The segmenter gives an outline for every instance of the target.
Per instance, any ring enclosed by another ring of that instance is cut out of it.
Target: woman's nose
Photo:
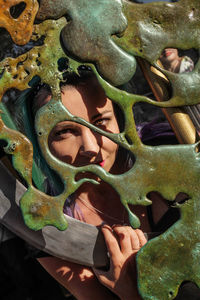
[[[84,156],[92,158],[92,157],[96,156],[99,152],[100,148],[96,137],[92,131],[88,128],[84,128],[84,129],[82,133],[82,144],[80,148],[80,154]]]

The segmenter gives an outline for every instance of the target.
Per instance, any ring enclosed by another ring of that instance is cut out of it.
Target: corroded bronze
[[[115,85],[120,85],[131,78],[135,71],[136,65],[135,58],[121,49],[112,41],[111,36],[115,34],[122,35],[127,26],[127,22],[122,10],[122,2],[118,0],[109,1],[105,0],[100,0],[88,2],[87,0],[69,1],[59,0],[58,10],[53,1],[42,0],[41,3],[40,9],[37,15],[38,20],[52,17],[56,18],[60,16],[67,15],[70,21],[64,27],[61,35],[65,49],[83,61],[92,62],[96,63],[98,71],[104,74],[104,77]]]
[[[21,44],[44,37],[44,44],[33,48],[17,58],[8,57],[0,62],[0,90],[1,96],[10,88],[29,89],[32,80],[38,77],[44,82],[50,85],[53,96],[50,102],[38,110],[35,121],[35,129],[42,153],[49,166],[59,174],[64,184],[64,190],[57,196],[47,196],[32,185],[32,147],[30,141],[20,133],[9,129],[1,122],[0,138],[9,142],[4,151],[13,155],[13,165],[28,184],[28,188],[21,200],[21,207],[26,224],[36,231],[47,225],[52,225],[62,230],[66,229],[67,225],[62,210],[65,199],[85,181],[97,182],[91,179],[74,180],[79,172],[89,171],[96,174],[103,180],[109,183],[120,195],[122,203],[128,211],[131,225],[137,229],[141,224],[136,215],[129,210],[128,204],[138,205],[152,205],[147,196],[150,191],[158,191],[166,200],[173,201],[179,192],[188,193],[189,199],[182,204],[177,204],[181,212],[181,219],[160,236],[147,243],[137,255],[139,290],[143,299],[173,299],[182,281],[191,280],[200,286],[199,251],[200,235],[199,230],[200,216],[198,212],[200,203],[200,160],[197,145],[158,146],[154,147],[144,145],[138,136],[131,108],[138,102],[145,102],[161,107],[169,107],[195,104],[200,102],[200,62],[198,61],[193,72],[185,74],[176,74],[163,70],[156,63],[164,48],[171,47],[183,49],[200,48],[200,5],[198,0],[181,0],[176,3],[166,3],[162,2],[143,5],[135,4],[127,0],[99,1],[74,0],[60,1],[55,6],[55,1],[41,0],[37,18],[37,24],[31,25],[38,6],[35,2],[33,13],[25,31],[17,34],[8,28],[13,20],[6,21],[4,16],[0,15],[0,24],[7,28],[15,44]],[[57,159],[50,152],[48,146],[48,136],[54,126],[62,120],[70,120],[84,125],[109,138],[132,153],[137,161],[127,173],[120,175],[111,175],[98,166],[92,165],[76,168]],[[78,67],[83,64],[91,66],[107,96],[121,107],[125,117],[125,127],[123,132],[116,134],[106,132],[69,113],[62,104],[59,85],[63,78],[63,71],[59,71],[58,60],[67,58],[65,70],[78,72]],[[119,90],[115,85],[126,83],[134,73],[136,64],[135,56],[146,60],[165,75],[170,81],[173,91],[171,99],[160,103],[143,96],[135,95]],[[33,28],[32,36],[26,34]],[[14,0],[11,5],[18,4]]]
[[[200,61],[198,61],[193,72],[186,74],[185,73],[179,74],[173,73],[160,68],[157,62],[162,52],[165,48],[170,47],[181,49],[189,49],[193,48],[199,50],[200,46],[199,32],[200,30],[200,20],[199,11],[200,5],[198,0],[189,1],[187,0],[182,0],[175,3],[154,3],[142,5],[132,3],[128,1],[123,1],[124,5],[124,13],[128,21],[128,27],[125,33],[121,39],[113,38],[121,47],[133,55],[146,59],[148,61],[159,70],[166,75],[172,86],[173,92],[173,96],[170,100],[163,104],[163,107],[186,105],[191,105],[199,103],[200,88],[198,83],[200,79],[199,77]]]
[[[17,5],[23,1],[20,0],[10,0],[6,1],[2,0],[0,2],[0,27],[2,27],[6,29],[10,34],[14,42],[19,45],[25,45],[29,41],[32,34],[33,27],[33,23],[39,6],[37,0],[24,0],[23,2],[27,5],[26,6],[25,8],[22,12],[17,18],[13,18],[11,14],[11,8]]]

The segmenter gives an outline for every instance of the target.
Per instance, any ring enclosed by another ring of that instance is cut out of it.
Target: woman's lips
[[[105,164],[105,160],[104,160],[100,162],[99,163],[99,164],[102,168]]]
[[[100,165],[98,166],[104,167],[105,163],[105,160],[101,160],[103,161],[89,162],[85,162],[78,165],[78,167],[86,166],[91,164]]]
[[[172,53],[172,51],[166,51],[165,54],[166,57],[170,56]]]

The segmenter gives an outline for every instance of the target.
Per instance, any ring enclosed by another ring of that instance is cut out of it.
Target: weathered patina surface
[[[66,229],[67,225],[62,210],[65,199],[85,181],[97,182],[90,179],[75,180],[76,173],[90,171],[113,186],[120,195],[122,203],[128,210],[132,226],[137,229],[140,225],[140,220],[128,209],[128,204],[152,205],[147,196],[150,191],[158,191],[166,200],[173,201],[179,192],[187,193],[190,199],[179,205],[182,218],[163,234],[149,242],[137,255],[139,288],[143,299],[173,299],[182,281],[191,280],[200,286],[199,247],[200,239],[199,228],[200,216],[199,212],[200,198],[200,160],[196,145],[159,146],[153,147],[144,145],[138,137],[131,108],[138,102],[144,102],[163,107],[192,105],[200,102],[200,62],[198,61],[193,72],[185,74],[176,74],[163,70],[157,65],[157,61],[164,48],[171,47],[183,49],[200,48],[200,4],[198,0],[181,0],[176,3],[166,3],[162,2],[142,5],[123,0],[107,1],[103,0],[93,1],[80,0],[56,1],[41,0],[36,19],[41,21],[32,25],[38,6],[37,2],[28,2],[23,14],[30,16],[22,20],[27,23],[26,30],[20,31],[22,14],[17,21],[18,34],[10,27],[13,21],[10,15],[8,19],[0,13],[0,25],[8,30],[14,42],[20,45],[43,38],[43,44],[34,47],[16,58],[8,57],[0,61],[0,91],[1,97],[10,87],[22,90],[30,88],[31,80],[41,81],[50,85],[53,96],[50,102],[37,111],[35,123],[36,132],[41,150],[49,166],[59,174],[64,184],[64,190],[57,197],[49,196],[34,188],[32,182],[32,146],[29,140],[20,133],[9,129],[1,122],[0,138],[9,142],[4,151],[13,155],[13,164],[27,183],[28,189],[21,200],[21,207],[26,224],[36,231],[47,225],[53,225],[62,230]],[[60,161],[51,154],[48,147],[48,134],[59,121],[70,120],[84,125],[107,137],[128,150],[135,156],[136,162],[127,173],[120,175],[112,175],[95,165],[76,168]],[[63,78],[63,73],[67,71],[78,71],[78,67],[83,64],[91,66],[108,97],[120,106],[125,116],[125,129],[119,134],[110,134],[70,114],[62,104],[59,85]],[[135,72],[136,56],[146,60],[166,75],[172,86],[173,93],[169,101],[159,103],[148,98],[124,92],[115,87],[128,81]],[[66,63],[63,71],[59,70],[59,59],[65,59]],[[4,7],[7,14],[11,6],[19,3],[17,0]],[[29,11],[29,5],[33,5],[32,16]],[[59,40],[62,39],[62,47]]]
[[[37,0],[23,0],[25,1],[17,0],[10,0],[6,1],[2,0],[0,2],[0,27],[2,27],[6,29],[10,34],[14,42],[19,45],[25,45],[30,40],[32,33],[34,20],[39,6]],[[15,16],[16,15],[12,16],[12,9],[15,6],[19,5],[21,3],[25,3],[25,9],[21,12],[19,16],[15,17]]]

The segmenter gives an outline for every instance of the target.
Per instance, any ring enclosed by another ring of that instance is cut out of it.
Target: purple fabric
[[[65,203],[69,200],[67,199],[65,202],[63,209],[63,213],[73,218],[74,218],[73,212],[70,206],[68,206],[70,205]]]
[[[85,222],[85,219],[83,214],[79,206],[76,202],[72,197],[68,198],[67,198],[64,205],[63,209],[63,213],[73,218],[75,218],[75,211],[76,213],[76,217],[77,215],[76,219],[78,219],[84,222]]]
[[[149,141],[155,138],[169,136],[174,136],[174,132],[172,131],[171,127],[168,122],[159,122],[157,121],[159,120],[155,119],[149,123],[142,123],[137,125],[136,127],[138,134],[142,141],[142,142]]]

